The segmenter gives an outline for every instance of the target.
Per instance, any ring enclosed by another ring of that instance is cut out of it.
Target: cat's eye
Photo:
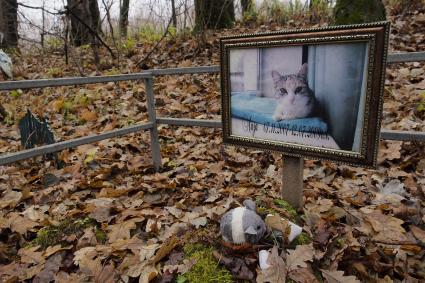
[[[297,87],[295,91],[295,93],[297,93],[301,92],[303,88],[301,87]]]
[[[287,94],[287,93],[286,89],[282,88],[281,87],[280,92],[283,94]]]

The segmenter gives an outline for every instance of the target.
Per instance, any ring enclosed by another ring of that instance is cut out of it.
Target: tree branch
[[[43,7],[39,7],[27,5],[28,4],[18,3],[18,5],[26,8],[32,9],[41,10],[49,14],[54,15],[60,15],[61,13],[60,11],[56,12],[52,12],[48,10]]]
[[[138,65],[138,66],[145,62],[156,49],[160,43],[166,36],[168,34],[170,25],[172,22],[172,17],[171,17],[168,23],[165,31],[161,38],[150,51],[145,57],[137,62],[136,65]]]

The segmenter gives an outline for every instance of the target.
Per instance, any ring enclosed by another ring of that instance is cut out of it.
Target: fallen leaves
[[[312,262],[315,254],[315,251],[312,244],[308,244],[310,245],[298,245],[295,250],[288,250],[288,254],[286,258],[286,263],[288,271],[290,272],[299,268],[307,268],[307,262]]]
[[[170,254],[180,250],[179,241],[196,239],[180,236],[202,231],[200,239],[210,245],[219,245],[220,236],[214,230],[221,215],[247,198],[258,199],[266,196],[270,201],[261,210],[264,216],[271,212],[289,217],[289,213],[273,204],[273,198],[279,197],[281,164],[280,156],[230,147],[222,148],[220,130],[161,125],[158,130],[164,167],[161,172],[152,173],[148,132],[142,132],[62,151],[61,155],[65,168],[53,172],[51,163],[38,159],[0,167],[0,262],[0,281],[56,281],[61,282],[102,281],[133,280],[147,282],[161,275],[170,281],[193,266],[194,261],[184,260],[168,264]],[[297,242],[284,247],[283,253],[272,250],[269,269],[255,272],[256,256],[229,254],[220,250],[219,260],[237,277],[250,280],[257,275],[259,282],[283,282],[289,279],[299,282],[318,282],[315,273],[320,273],[329,282],[356,282],[400,280],[404,281],[425,280],[423,246],[425,239],[424,224],[425,148],[420,142],[380,141],[379,166],[375,171],[311,160],[305,160],[304,215],[295,217],[313,243],[309,244]],[[28,106],[49,117],[59,141],[131,125],[147,119],[144,86],[135,81],[62,88],[23,91],[19,99],[6,94],[0,98],[4,108],[18,118]],[[156,77],[154,88],[159,116],[211,119],[219,119],[220,107],[217,75],[195,74],[191,75]],[[383,128],[395,130],[425,130],[423,119],[416,110],[425,86],[423,66],[415,62],[397,66],[389,65],[384,105]],[[176,45],[165,42],[159,45],[161,58],[154,58],[156,67],[207,65],[218,63],[218,32],[208,40],[210,55],[198,50],[193,39],[175,37]],[[393,49],[423,48],[424,31],[417,23],[423,23],[424,13],[407,11],[405,16],[389,16],[393,23],[391,43]],[[69,230],[44,249],[36,246],[33,241],[43,229],[70,219],[90,218],[94,223],[77,234],[71,227],[61,228]],[[7,124],[2,120],[0,147],[2,153],[16,151],[20,148],[19,136],[13,124]],[[44,74],[33,55],[19,58],[32,77]],[[267,220],[269,226],[286,234],[288,227],[277,217]],[[58,73],[72,75],[69,65]],[[64,60],[52,55],[54,65]],[[278,28],[265,25],[261,30]],[[193,59],[181,58],[197,53]],[[139,71],[132,66],[128,71]]]
[[[138,223],[144,221],[144,218],[135,218],[112,225],[107,226],[109,231],[108,236],[108,242],[111,243],[118,241],[116,240],[126,239],[130,239],[130,234],[131,230],[136,228],[136,223]]]
[[[268,282],[273,283],[286,283],[286,277],[287,273],[286,272],[287,268],[285,263],[283,259],[279,256],[277,247],[275,245],[271,251],[268,258],[267,263],[270,267],[266,269],[262,270],[263,269],[257,269],[257,274],[256,283],[264,283]]]
[[[386,215],[378,211],[374,211],[369,213],[365,214],[365,227],[369,225],[371,226],[371,230],[366,231],[372,236],[374,240],[381,241],[390,241],[401,242],[407,240],[406,232],[402,225],[404,221],[394,217]]]
[[[337,271],[339,270],[331,271],[321,269],[323,277],[327,280],[328,283],[360,283],[360,281],[354,276],[344,276],[344,272],[342,271]]]
[[[7,207],[11,207],[12,208],[16,206],[18,204],[22,197],[22,193],[17,191],[9,190],[7,190],[2,196],[0,199],[0,208],[2,209]]]

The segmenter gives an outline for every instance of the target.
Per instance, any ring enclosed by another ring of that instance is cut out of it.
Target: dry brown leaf
[[[98,223],[106,222],[110,221],[112,219],[111,212],[111,207],[103,206],[96,206],[91,212],[89,215],[90,217],[95,219]]]
[[[154,264],[148,264],[147,266],[146,264],[141,272],[139,280],[139,283],[148,283],[155,278],[158,274],[158,270],[155,268]]]
[[[148,219],[146,225],[145,230],[147,233],[151,233],[156,234],[161,230],[161,221],[159,221],[155,219]]]
[[[57,272],[58,272],[62,262],[62,255],[60,254],[54,254],[56,255],[50,257],[46,262],[43,270],[35,276],[33,282],[36,283],[49,282],[53,281]]]
[[[22,197],[22,193],[17,191],[9,190],[8,189],[0,199],[0,208],[12,207],[12,208],[16,206],[16,204],[20,201]]]
[[[155,264],[168,255],[177,245],[179,241],[179,240],[176,235],[173,235],[173,236],[166,240],[161,246],[158,250],[155,255],[149,262],[153,264]]]
[[[373,235],[374,240],[381,241],[404,241],[408,240],[407,238],[405,229],[401,225],[405,222],[389,215],[386,215],[379,211],[374,211],[365,215],[365,219],[371,226],[373,231],[372,235]]]
[[[192,258],[193,259],[184,259],[182,263],[183,264],[173,265],[165,265],[163,268],[163,272],[165,272],[167,271],[171,273],[178,272],[176,273],[182,274],[186,273],[188,271],[196,264],[197,260]]]
[[[308,244],[310,245],[297,245],[295,250],[288,250],[288,254],[286,260],[288,271],[294,270],[298,268],[298,267],[305,268],[307,267],[306,261],[312,261],[314,257],[314,249],[312,244]]]
[[[48,257],[58,252],[58,251],[67,250],[71,249],[73,246],[62,247],[59,243],[58,245],[52,246],[47,247],[47,248],[44,253],[43,256],[47,258]]]
[[[54,282],[59,283],[70,283],[79,282],[83,282],[85,277],[84,275],[80,274],[73,273],[69,274],[63,271],[61,271],[57,273],[54,278]]]
[[[184,215],[182,210],[174,206],[169,206],[171,207],[166,207],[166,210],[172,215],[177,218],[180,218]]]
[[[192,225],[195,226],[196,230],[197,229],[200,227],[202,227],[206,225],[207,223],[207,218],[205,217],[199,217],[197,218],[192,219],[188,222]]]
[[[97,113],[95,111],[91,111],[87,109],[83,109],[80,114],[80,118],[83,120],[89,122],[98,120],[97,119]]]
[[[120,239],[130,239],[130,232],[131,230],[136,228],[136,223],[144,221],[144,218],[140,217],[139,218],[135,218],[116,224],[108,226],[108,230],[111,230],[108,234],[108,243],[112,243]]]
[[[392,161],[391,160],[399,159],[401,156],[400,152],[401,150],[402,142],[400,141],[382,141],[381,144],[378,154],[378,163],[380,163],[386,160]]]
[[[151,259],[155,254],[159,246],[160,245],[156,243],[154,244],[148,245],[141,247],[139,254],[139,260],[142,262]]]
[[[307,267],[309,268],[298,268],[294,270],[288,272],[288,277],[296,282],[302,283],[306,282],[311,283],[318,283],[320,282],[315,276],[313,271],[311,267]]]
[[[91,260],[97,256],[98,252],[97,252],[95,247],[86,247],[84,248],[83,248],[74,252],[74,258],[73,260],[76,265],[80,265],[85,261],[88,259],[89,260]]]
[[[35,246],[35,247],[22,248],[18,251],[18,255],[21,257],[21,261],[22,263],[37,264],[41,264],[45,262],[45,257],[43,256],[43,252],[38,252],[36,251],[40,248],[39,246]]]
[[[265,219],[265,224],[270,228],[282,232],[284,236],[285,234],[285,238],[287,238],[291,231],[291,228],[288,220],[282,218],[278,215],[274,215],[268,214]]]
[[[37,226],[39,226],[39,223],[26,218],[19,215],[18,213],[13,212],[8,215],[9,219],[8,220],[8,224],[11,230],[15,232],[17,232],[23,235],[24,234],[29,230]]]
[[[78,239],[78,243],[77,244],[76,249],[79,249],[83,247],[90,246],[95,246],[97,243],[97,239],[92,226],[84,230],[84,234]]]
[[[43,206],[33,205],[29,207],[24,211],[23,210],[22,215],[33,221],[37,221],[40,222],[44,220],[46,216],[47,215],[45,213],[49,210],[49,206],[45,205]]]
[[[409,226],[410,230],[416,239],[422,242],[423,243],[425,243],[425,231],[418,227],[411,225]]]
[[[108,265],[104,265],[99,271],[98,269],[94,275],[94,282],[97,283],[112,283],[116,282],[115,277],[115,268],[113,263],[109,263]]]
[[[344,272],[342,271],[334,270],[336,271],[330,271],[321,269],[323,277],[327,280],[328,283],[360,283],[360,282],[356,277],[351,275],[349,276],[344,276]]]
[[[257,283],[263,283],[267,282],[274,283],[286,283],[286,278],[287,268],[285,263],[283,259],[278,254],[278,250],[276,246],[274,246],[271,251],[268,258],[267,263],[271,266],[265,270],[257,269],[257,277],[256,279]]]

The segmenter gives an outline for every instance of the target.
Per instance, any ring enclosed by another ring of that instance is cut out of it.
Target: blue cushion
[[[232,92],[231,99],[231,116],[237,118],[246,120],[270,126],[292,130],[297,130],[305,132],[316,132],[327,133],[327,125],[320,117],[314,117],[298,119],[275,121],[272,117],[277,106],[276,99],[273,98],[261,97],[256,96],[254,92]]]

